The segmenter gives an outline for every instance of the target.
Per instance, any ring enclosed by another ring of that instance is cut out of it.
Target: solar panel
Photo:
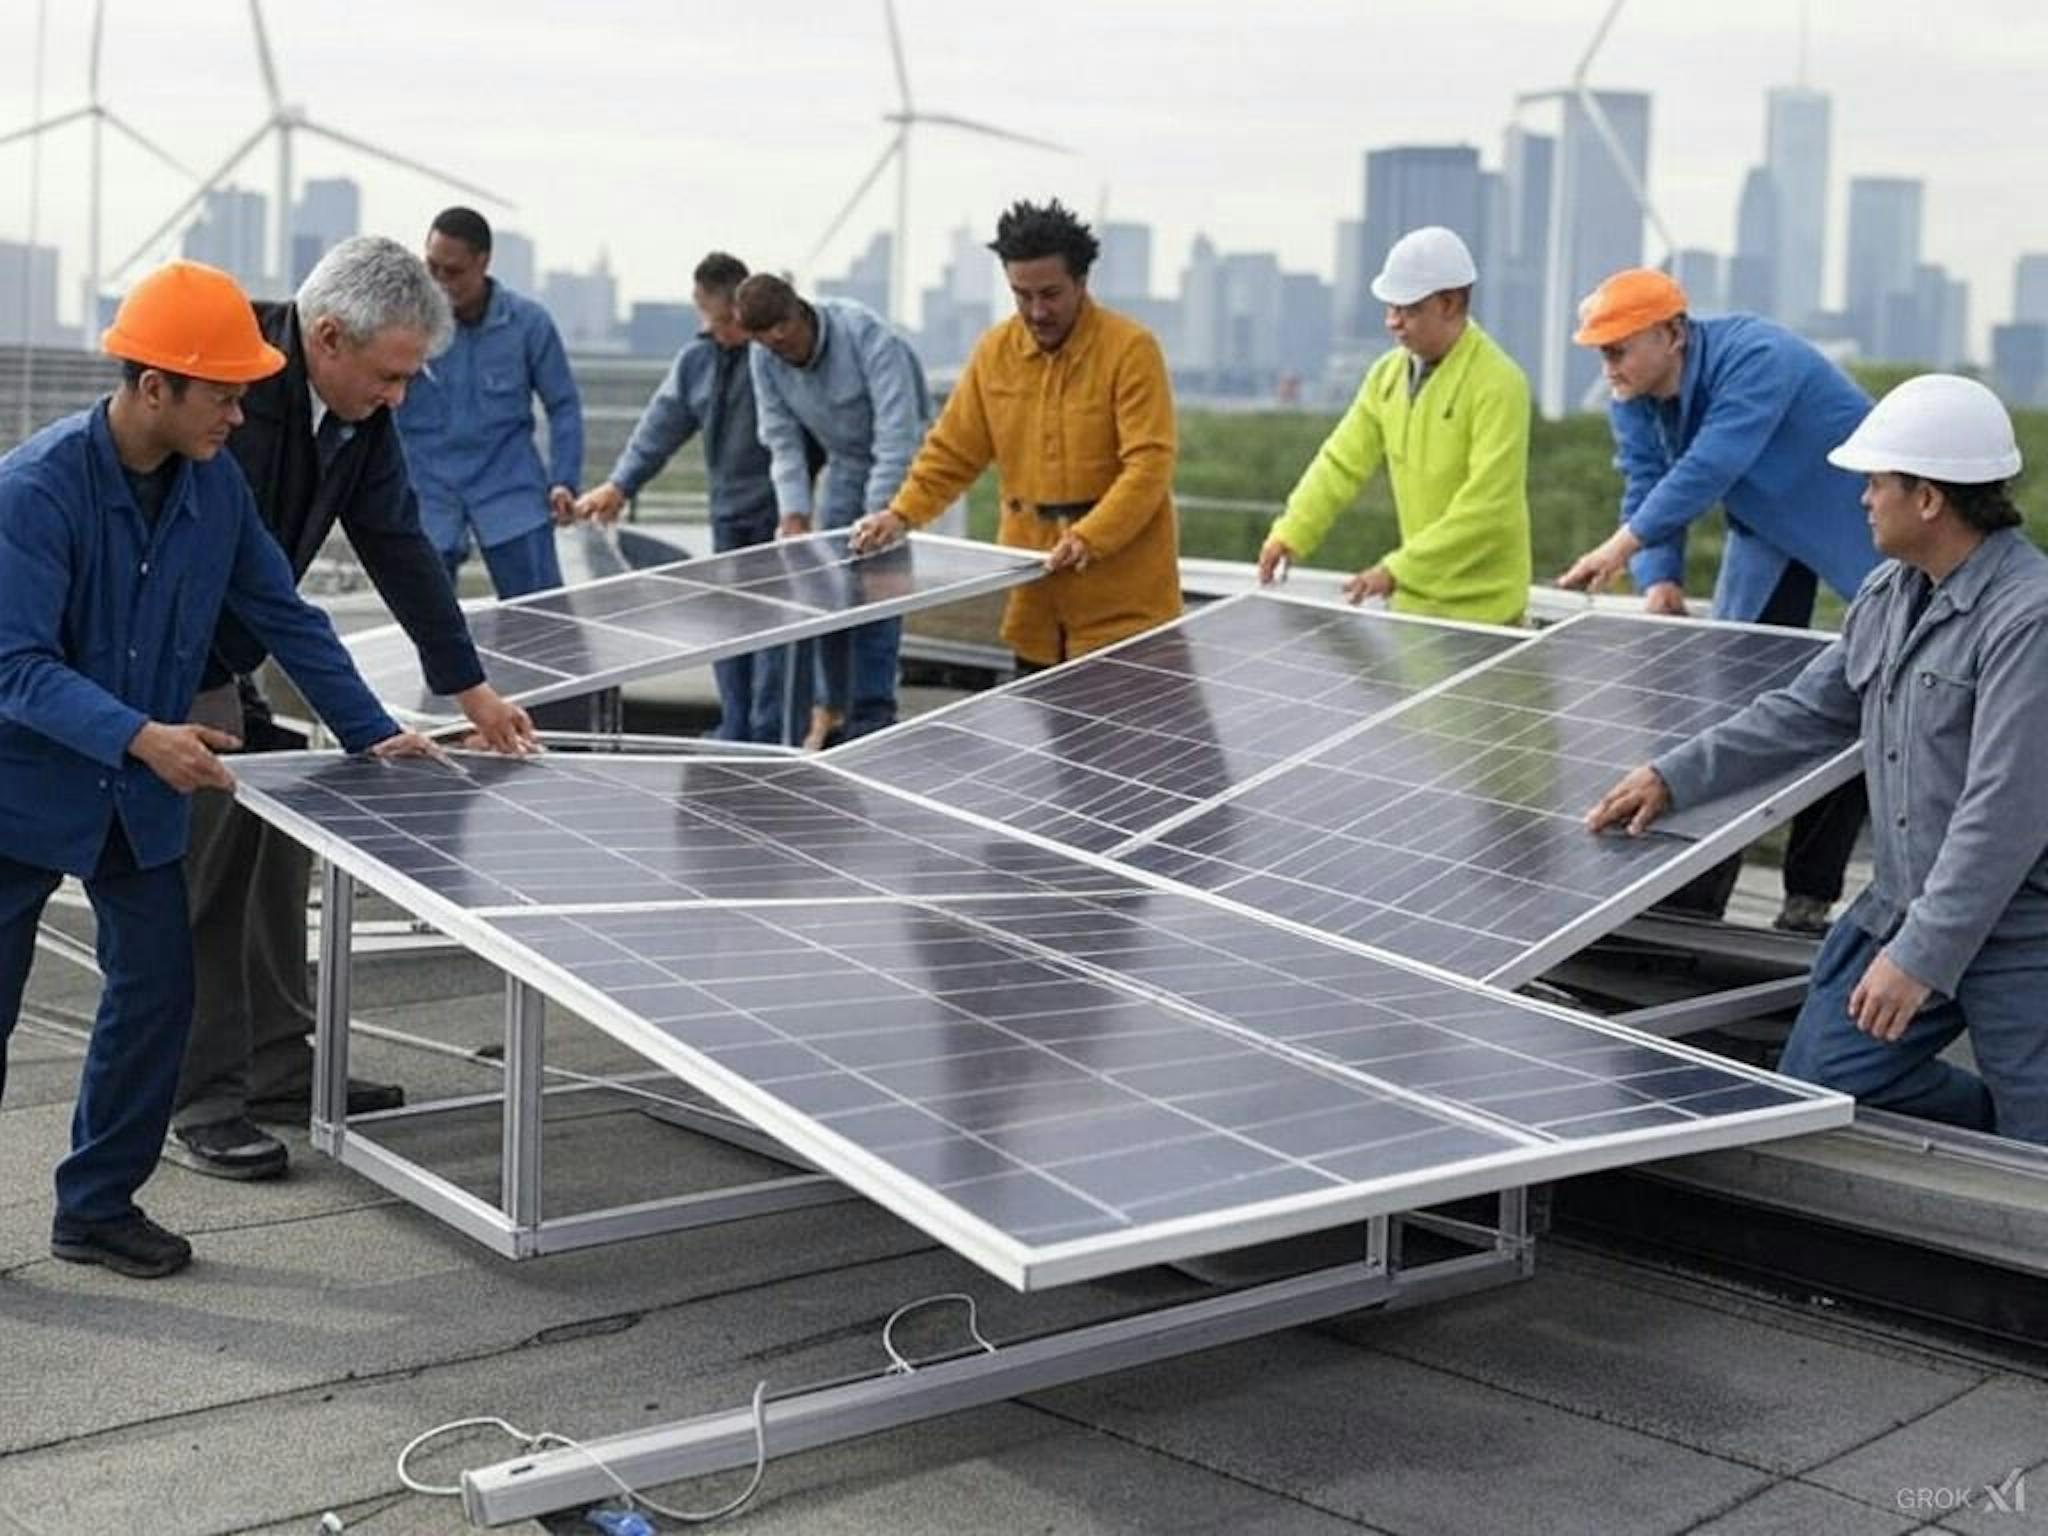
[[[349,849],[457,908],[705,899],[761,900],[936,892],[971,895],[1065,889],[1110,890],[1130,885],[1129,878],[995,832],[836,774],[813,762],[774,758],[650,758],[605,754],[556,755],[535,762],[461,753],[456,766],[279,752],[235,759],[238,782],[263,797],[268,813],[309,842]]]
[[[673,564],[502,602],[469,605],[464,611],[488,678],[505,697],[527,704],[583,695],[644,676],[683,669],[825,632],[1024,584],[1044,572],[1040,556],[926,534],[863,557],[849,554],[845,529]],[[452,701],[427,689],[411,639],[394,625],[349,637],[349,647],[372,690],[406,723],[438,727],[462,719]]]
[[[1203,608],[1172,625],[841,747],[830,760],[847,771],[1088,851],[1105,851],[1342,732],[1363,719],[1527,640],[1514,632],[1411,620],[1247,593]]]
[[[1705,815],[1641,839],[1587,836],[1580,818],[1623,771],[1681,743],[1797,673],[1827,642],[1806,632],[1587,614],[1336,741],[1117,851],[1128,864],[1300,923],[1463,974],[1508,982],[1525,978],[1621,920],[1679,882],[1673,871],[1704,827],[1728,828],[1787,792],[1784,780],[1718,803]],[[1829,780],[1809,773],[1800,792],[1810,800]]]
[[[1363,953],[861,785],[810,762],[604,759],[489,762],[464,775],[424,763],[377,764],[284,754],[247,761],[240,794],[254,810],[852,1185],[1021,1289],[1062,1283],[1590,1169],[1842,1123],[1847,1100],[1422,969]],[[733,885],[710,879],[696,837],[703,827],[749,835],[720,845]],[[649,847],[612,844],[674,825],[689,834]],[[537,859],[525,822],[556,838]],[[505,837],[516,873],[494,863]],[[449,861],[422,868],[416,846]]]

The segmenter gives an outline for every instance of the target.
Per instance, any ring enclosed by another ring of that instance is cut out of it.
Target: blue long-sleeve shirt
[[[396,418],[421,504],[422,522],[441,548],[454,547],[465,523],[474,528],[481,543],[495,546],[549,522],[547,494],[552,486],[580,487],[584,442],[581,402],[559,333],[544,307],[492,281],[484,314],[475,325],[457,324],[451,344],[411,382]],[[547,415],[550,464],[544,468],[534,442],[533,399],[537,394]]]
[[[636,496],[678,450],[700,431],[703,435],[711,518],[718,522],[742,522],[773,514],[776,509],[769,451],[760,440],[748,345],[725,348],[704,332],[683,347],[660,387],[648,402],[608,479],[628,496]]]
[[[143,516],[117,458],[104,402],[47,427],[0,461],[0,856],[82,876],[93,870],[117,817],[141,868],[168,863],[184,854],[190,802],[125,750],[144,723],[185,721],[224,605],[264,641],[348,749],[361,750],[399,730],[363,684],[325,615],[298,596],[285,555],[261,521],[239,466],[224,452],[207,462],[181,462],[153,525]]]
[[[1630,562],[1637,589],[1683,580],[1686,529],[1718,502],[1725,508],[1728,527],[1714,601],[1715,617],[1748,622],[1760,615],[1790,560],[1804,564],[1847,600],[1878,561],[1861,504],[1862,478],[1828,465],[1825,454],[1846,439],[1870,408],[1869,396],[1811,345],[1774,323],[1747,314],[1690,321],[1679,395],[1670,401],[1642,398],[1610,405],[1610,420],[1624,485],[1620,518],[1645,546]]]
[[[886,508],[904,479],[930,418],[930,398],[923,371],[910,347],[878,314],[853,300],[825,299],[813,303],[819,341],[810,361],[802,366],[788,364],[757,343],[750,350],[760,439],[770,452],[777,509],[784,515],[813,515],[824,528],[843,526],[866,513]],[[825,485],[820,504],[813,508],[812,473],[802,437],[807,429],[826,453]]]

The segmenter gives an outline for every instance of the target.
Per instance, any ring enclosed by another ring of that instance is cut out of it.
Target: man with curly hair
[[[856,548],[878,547],[938,517],[993,461],[1000,475],[999,544],[1044,552],[1049,577],[1011,591],[1001,633],[1027,672],[1083,655],[1175,617],[1181,611],[1176,514],[1170,492],[1177,448],[1171,387],[1160,344],[1138,323],[1093,302],[1086,279],[1100,245],[1086,224],[1055,199],[1044,206],[1018,201],[1002,215],[989,248],[1000,257],[1017,313],[984,334],[892,502],[856,525]]]

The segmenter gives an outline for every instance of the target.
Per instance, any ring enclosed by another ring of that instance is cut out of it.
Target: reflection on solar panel
[[[777,759],[645,758],[604,754],[550,757],[541,765],[479,755],[462,755],[460,769],[317,754],[262,754],[236,759],[237,779],[307,834],[340,841],[460,908],[706,899],[762,900],[937,892],[976,894],[1128,887],[1130,880],[847,779],[811,762]]]
[[[1799,632],[1587,615],[1487,664],[1438,693],[1417,700],[1122,851],[1124,861],[1270,913],[1467,975],[1517,981],[1543,968],[1553,939],[1612,911],[1611,927],[1632,913],[1615,907],[1620,897],[1667,869],[1690,843],[1672,835],[1590,838],[1581,825],[1584,811],[1625,770],[1675,746],[1796,674],[1826,642]],[[1716,804],[1722,823],[1752,810],[1782,784]]]
[[[579,586],[468,608],[466,617],[489,679],[502,695],[524,704],[583,695],[636,678],[690,667],[862,622],[961,600],[1034,580],[1044,569],[1038,556],[925,534],[865,557],[850,556],[844,530],[678,563]],[[450,700],[427,690],[411,640],[394,625],[350,637],[349,647],[372,690],[404,721],[422,724],[454,723],[462,717]]]
[[[831,757],[838,767],[1085,850],[1104,851],[1352,727],[1361,720],[1528,639],[1527,635],[1400,619],[1251,594],[1211,605],[1166,628],[840,748]]]
[[[308,755],[247,760],[242,798],[326,856],[1019,1288],[1061,1283],[1589,1169],[1842,1123],[1847,1100],[1268,923],[1027,840],[940,815],[812,763],[621,759],[480,763],[467,775],[425,763],[369,764]]]

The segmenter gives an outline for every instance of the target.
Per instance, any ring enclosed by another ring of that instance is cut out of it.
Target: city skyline
[[[586,268],[608,250],[622,300],[674,297],[703,246],[727,243],[761,265],[799,262],[868,146],[844,142],[890,103],[879,7],[785,5],[728,19],[715,37],[673,25],[673,7],[623,3],[598,8],[612,26],[554,27],[536,5],[446,6],[380,33],[375,2],[346,24],[311,8],[279,9],[270,22],[282,72],[309,110],[518,197],[517,211],[484,210],[534,237],[548,266]],[[899,6],[922,107],[955,108],[1038,127],[1089,149],[1070,163],[999,144],[919,151],[912,294],[937,282],[956,227],[986,225],[1007,196],[1058,194],[1098,217],[1149,226],[1156,293],[1179,271],[1198,232],[1224,250],[1270,250],[1285,269],[1336,277],[1336,220],[1357,217],[1361,155],[1377,146],[1468,144],[1498,170],[1502,131],[1513,122],[1554,134],[1556,113],[1513,113],[1513,91],[1563,78],[1605,5],[1450,5],[1401,23],[1357,5],[1306,4],[1259,16],[1256,58],[1239,19],[1206,4],[1122,6],[1122,17],[1179,18],[1143,52],[1172,49],[1174,70],[1133,76],[1113,107],[1087,99],[1087,85],[1133,47],[1095,14],[1049,0],[1045,80],[985,68],[989,19],[906,0]],[[1841,304],[1849,181],[1878,174],[1926,181],[1923,259],[1971,282],[1971,354],[2010,312],[2013,258],[2048,244],[2036,201],[2013,196],[1997,155],[1956,155],[1958,129],[1937,111],[1899,114],[1898,77],[1910,9],[1886,1],[1814,22],[1806,79],[1833,102],[1822,291],[1830,308]],[[1797,30],[1789,8],[1734,1],[1709,24],[1659,0],[1640,0],[1623,14],[1590,77],[1601,90],[1647,89],[1655,99],[1648,165],[1652,195],[1681,246],[1732,255],[1742,178],[1768,156],[1765,91],[1795,83]],[[195,166],[216,162],[260,93],[243,6],[196,2],[174,28],[112,0],[106,60],[106,97]],[[1994,129],[2048,53],[2048,24],[2023,7],[1995,5],[2002,39],[1912,36],[1912,61],[1935,87],[1970,88],[1972,129]],[[451,198],[431,183],[304,143],[301,174],[361,181],[363,226],[405,236]],[[55,140],[44,148],[38,238],[66,249],[60,308],[75,322],[81,216],[77,145]],[[168,210],[164,172],[108,147],[108,266]],[[51,19],[44,115],[71,105],[82,73],[81,14]],[[842,272],[890,212],[878,193],[820,259],[815,276]],[[1341,61],[1398,37],[1405,66],[1348,93]],[[27,122],[31,47],[0,68],[0,126]],[[180,55],[205,56],[209,92],[160,105]],[[639,40],[586,87],[575,83],[577,63],[602,55],[605,31]],[[420,62],[417,71],[369,70],[381,39],[404,38]],[[549,80],[570,82],[560,111],[533,102],[525,85],[545,62]],[[1288,89],[1257,100],[1231,99],[1292,58]],[[0,205],[0,238],[25,237],[21,197]],[[662,98],[643,94],[662,63],[685,66]],[[33,7],[8,3],[10,36],[33,35]],[[764,107],[788,95],[806,102],[802,114]],[[633,100],[662,103],[656,120],[627,110]],[[142,54],[170,66],[141,81]]]

